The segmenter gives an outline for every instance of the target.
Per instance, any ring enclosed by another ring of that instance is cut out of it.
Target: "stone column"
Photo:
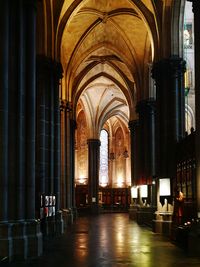
[[[100,140],[98,139],[88,139],[88,154],[89,152],[88,159],[89,164],[88,169],[88,202],[90,206],[92,214],[98,214],[99,196],[98,198],[99,188],[99,170],[100,150]]]
[[[65,135],[66,141],[66,179],[66,186],[67,190],[66,194],[67,204],[67,209],[69,209],[72,213],[72,185],[71,166],[71,161],[72,157],[71,152],[71,125],[70,121],[71,117],[71,104],[72,103],[68,102],[66,104],[66,137]]]
[[[60,173],[61,157],[60,152],[61,154],[61,146],[60,127],[60,109],[59,90],[59,81],[61,80],[62,76],[62,67],[60,63],[56,63],[55,67],[55,71],[54,90],[54,167],[55,165],[54,172],[54,192],[56,195],[57,200],[56,203],[56,211],[60,211]]]
[[[164,59],[156,63],[154,63],[152,73],[155,80],[157,89],[156,91],[157,95],[156,99],[157,101],[157,126],[158,152],[158,175],[162,177],[169,177],[173,178],[176,176],[175,155],[175,151],[176,143],[184,137],[185,131],[185,125],[184,96],[184,83],[185,61],[181,58],[177,56],[173,56],[167,59]]]
[[[37,56],[36,68],[37,72],[36,76],[37,76],[36,82],[37,92],[37,117],[36,124],[37,122],[36,144],[36,184],[37,196],[36,194],[37,202],[37,207],[39,210],[40,204],[40,197],[41,195],[45,195],[45,119],[46,121],[45,114],[45,92],[46,84],[45,75],[46,77],[45,71],[46,67],[45,66],[45,62],[43,58]]]
[[[9,50],[8,52],[9,44],[9,12],[8,1],[2,1],[1,11],[2,10],[0,18],[0,33],[1,37],[0,48],[0,163],[1,161],[0,168],[0,223],[8,221],[8,86],[9,88],[8,66]],[[0,236],[1,239],[1,233]]]
[[[139,113],[139,125],[140,133],[139,131],[140,138],[140,142],[139,144],[141,153],[140,158],[141,160],[140,165],[141,169],[140,170],[140,174],[147,180],[152,177],[155,176],[156,172],[155,163],[156,158],[155,151],[155,100],[153,99],[145,99],[147,100],[143,100],[138,103],[136,108],[138,113]]]
[[[33,220],[35,219],[35,145],[36,123],[35,125],[36,119],[36,86],[36,1],[25,1],[25,11],[26,17],[25,21],[26,25],[26,41],[27,39],[26,48],[26,93],[26,112],[27,116],[26,121],[26,159],[27,165],[26,174],[27,180],[26,185],[27,201],[30,205],[27,205],[26,214],[26,218]]]
[[[56,197],[55,216],[46,216],[42,219],[43,227],[43,232],[48,235],[56,231],[58,233],[62,233],[62,218],[60,208],[60,141],[60,114],[59,91],[59,82],[62,77],[62,66],[54,60],[43,55],[37,55],[37,141],[36,145],[37,151],[37,172],[36,181],[38,196],[37,197],[39,201],[42,194],[48,196],[55,195]]]
[[[61,130],[61,207],[62,209],[66,209],[66,203],[67,205],[66,196],[66,102],[62,100],[60,106],[60,112]]]
[[[75,218],[77,214],[75,199],[75,138],[76,122],[75,120],[71,119],[70,122],[70,126],[71,134],[70,132],[71,139],[70,137],[71,151],[71,169],[72,185],[72,201],[73,217]]]
[[[138,138],[138,120],[134,120],[129,122],[130,135],[131,151],[131,182],[132,186],[136,186],[137,185],[138,173]]]
[[[2,3],[1,14],[2,23],[0,27],[1,33],[3,37],[1,44],[1,62],[4,64],[2,72],[1,89],[1,99],[4,103],[0,102],[2,119],[0,123],[0,130],[4,144],[0,150],[3,177],[0,177],[1,184],[0,191],[4,186],[3,199],[1,205],[3,205],[1,220],[5,222],[0,224],[0,258],[4,257],[11,261],[14,257],[26,258],[39,256],[42,252],[42,238],[39,221],[35,220],[35,125],[36,118],[35,114],[36,102],[35,69],[35,31],[36,1],[6,1],[6,3]],[[7,133],[7,137],[5,138],[3,133]],[[7,212],[3,211],[7,205]],[[2,152],[4,153],[2,158]]]
[[[74,163],[73,159],[74,155],[74,150],[72,149],[73,143],[72,129],[71,116],[72,111],[70,102],[62,100],[61,105],[61,145],[62,143],[61,152],[62,157],[61,164],[61,174],[62,180],[61,178],[62,190],[62,203],[63,215],[65,223],[65,227],[73,222],[74,217],[73,214],[73,194],[74,186],[73,181],[74,177]]]
[[[36,125],[36,1],[34,0],[24,1],[24,13],[25,41],[26,39],[25,49],[26,65],[24,70],[26,75],[25,90],[25,95],[26,107],[25,105],[26,113],[25,123],[26,131],[25,145],[26,147],[25,154],[26,168],[25,172],[26,182],[26,196],[24,200],[26,209],[26,218],[27,222],[26,224],[27,246],[27,257],[32,257],[40,255],[42,251],[42,237],[40,231],[39,224],[35,220],[35,147]]]

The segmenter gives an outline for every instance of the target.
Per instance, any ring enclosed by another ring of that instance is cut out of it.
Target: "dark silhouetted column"
[[[9,37],[8,33],[9,29],[9,14],[8,1],[3,1],[1,4],[0,29],[1,42],[0,43],[0,163],[0,219],[0,223],[8,220],[8,161],[8,89],[9,85],[8,68],[8,64],[9,50],[8,52],[9,44],[8,46],[9,41]]]
[[[88,160],[89,164],[88,168],[88,202],[91,208],[91,212],[94,214],[97,214],[98,212],[98,208],[99,200],[98,196],[99,186],[99,168],[100,148],[100,141],[97,139],[88,139]]]
[[[176,173],[175,158],[175,147],[176,143],[184,137],[185,131],[185,125],[184,94],[184,78],[185,66],[186,62],[181,58],[177,56],[173,56],[167,59],[164,59],[156,63],[154,63],[152,73],[156,83],[157,91],[156,89],[157,97],[156,96],[157,104],[157,125],[158,151],[158,175],[162,177],[175,177]]]
[[[130,135],[131,147],[131,182],[132,186],[133,186],[137,185],[138,173],[138,167],[139,169],[138,163],[139,165],[138,156],[139,158],[138,152],[139,154],[138,147],[138,127],[138,120],[134,120],[129,122]]]
[[[153,99],[145,99],[147,100],[143,100],[138,103],[136,109],[139,115],[139,143],[140,157],[139,155],[140,161],[140,176],[142,176],[147,182],[149,178],[152,179],[153,175],[154,177],[156,173],[156,169],[155,165],[156,163],[155,146],[155,100]]]

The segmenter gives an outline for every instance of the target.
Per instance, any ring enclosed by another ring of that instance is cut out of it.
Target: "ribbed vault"
[[[93,136],[97,136],[105,121],[113,116],[118,116],[125,122],[136,118],[135,111],[135,106],[138,101],[148,96],[148,83],[147,74],[149,66],[155,56],[155,50],[158,51],[159,44],[158,27],[156,20],[156,9],[152,1],[148,1],[124,0],[120,1],[106,0],[88,0],[80,1],[64,1],[58,22],[56,41],[56,55],[61,61],[64,73],[64,77],[62,87],[62,94],[63,98],[72,103],[74,108],[73,112],[75,118],[77,104],[80,99],[89,113],[89,125],[96,129],[89,135]]]

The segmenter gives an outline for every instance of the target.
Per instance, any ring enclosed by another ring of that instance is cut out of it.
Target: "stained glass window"
[[[99,185],[103,187],[107,186],[108,184],[108,134],[106,130],[101,130],[100,137],[101,144],[100,149],[100,163],[99,180]]]

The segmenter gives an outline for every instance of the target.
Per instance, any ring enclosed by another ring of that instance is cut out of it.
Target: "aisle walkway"
[[[167,267],[200,266],[200,258],[195,258],[189,257],[180,249],[175,246],[159,235],[153,233],[148,229],[139,226],[128,218],[128,214],[103,214],[96,217],[82,217],[78,218],[75,224],[68,230],[66,234],[50,242],[49,243],[44,254],[40,259],[23,264],[21,262],[9,265],[7,266],[20,267],[26,266],[37,267],[105,267]]]

